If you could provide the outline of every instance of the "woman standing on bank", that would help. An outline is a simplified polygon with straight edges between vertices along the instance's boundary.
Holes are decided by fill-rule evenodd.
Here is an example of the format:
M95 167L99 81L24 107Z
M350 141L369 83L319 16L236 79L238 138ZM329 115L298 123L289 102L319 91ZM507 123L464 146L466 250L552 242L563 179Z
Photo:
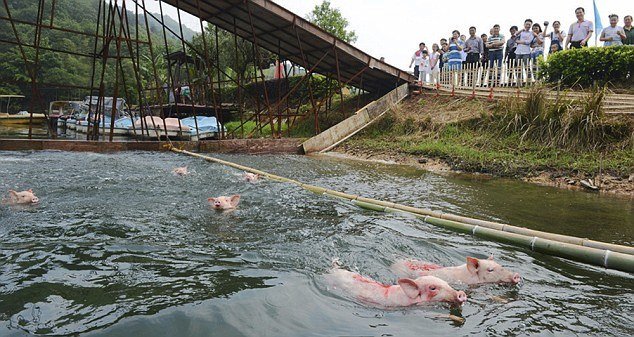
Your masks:
M449 70L462 70L462 59L461 52L464 48L464 43L460 39L460 33L458 30L454 30L450 39L449 44L449 50L447 59L448 59L447 65Z

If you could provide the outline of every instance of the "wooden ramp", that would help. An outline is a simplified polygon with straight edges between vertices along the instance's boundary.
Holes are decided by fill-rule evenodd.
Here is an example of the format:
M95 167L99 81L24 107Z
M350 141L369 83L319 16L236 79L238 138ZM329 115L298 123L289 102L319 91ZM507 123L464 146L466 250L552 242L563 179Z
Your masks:
M393 108L401 101L409 95L409 91L408 84L403 84L379 99L370 103L345 120L306 141L301 145L305 154L328 151L352 136L379 118L388 111Z

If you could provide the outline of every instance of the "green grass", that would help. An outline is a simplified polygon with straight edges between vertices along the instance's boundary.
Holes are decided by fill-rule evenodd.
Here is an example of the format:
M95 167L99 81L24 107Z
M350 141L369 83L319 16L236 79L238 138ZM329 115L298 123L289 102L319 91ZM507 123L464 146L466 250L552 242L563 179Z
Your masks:
M629 175L634 165L634 153L631 146L609 150L576 149L574 150L548 146L528 140L522 140L519 134L501 134L485 128L475 127L472 122L445 126L436 131L422 132L405 135L399 132L395 134L392 129L399 130L403 127L396 125L391 129L377 130L375 126L348 141L349 146L362 148L379 152L396 152L406 155L423 156L443 159L455 169L471 172L480 172L512 177L529 175L543 170L594 174L601 170L623 176Z
M252 134L256 137L270 137L272 133L270 124L265 125L259 132L256 131L257 125L255 121L248 121L242 126L243 130L240 129L241 121L233 121L225 124L225 128L227 129L227 133L231 133L235 130L238 137L242 137L242 132L244 132L245 137L250 134ZM287 127L286 123L282 123L282 132L286 132ZM275 124L275 130L277 131L277 124Z

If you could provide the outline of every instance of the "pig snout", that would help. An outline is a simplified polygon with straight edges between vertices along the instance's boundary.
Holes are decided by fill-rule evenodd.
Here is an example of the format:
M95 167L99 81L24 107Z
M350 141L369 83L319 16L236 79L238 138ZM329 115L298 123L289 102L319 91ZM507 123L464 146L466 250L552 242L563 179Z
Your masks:
M31 200L32 203L39 203L39 198L35 196L33 196Z
M520 283L522 279L520 275L518 274L520 273L515 273L512 275L511 282L515 284L516 284Z
M455 302L459 304L462 304L466 302L467 300L467 296L465 292L463 291L457 291L456 294Z

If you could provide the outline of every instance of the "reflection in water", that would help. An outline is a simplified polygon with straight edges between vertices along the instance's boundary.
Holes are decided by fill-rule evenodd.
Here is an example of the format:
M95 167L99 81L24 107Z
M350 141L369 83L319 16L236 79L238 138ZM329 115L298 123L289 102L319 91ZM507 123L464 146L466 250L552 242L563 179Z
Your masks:
M633 276L544 255L439 229L404 214L383 214L360 209L346 202L317 195L288 184L267 181L247 185L235 170L184 156L144 152L111 154L48 152L27 153L1 152L0 157L0 190L34 188L41 205L17 208L0 207L0 336L21 336L25 334L85 334L100 336L178 336L415 335L510 335L527 334L632 335L632 326L626 314L634 310ZM227 159L314 184L380 199L618 243L632 244L634 235L634 211L631 201L541 187L499 179L476 181L439 176L404 167L294 156L222 156ZM521 287L490 285L472 288L456 287L467 292L470 300L459 310L442 305L404 310L381 310L366 308L329 292L319 279L336 256L346 267L385 283L396 281L388 267L398 257L413 257L445 265L462 264L466 255L485 257L491 254L506 268L521 273L525 280ZM207 207L207 196L242 194L240 208L230 213L218 213ZM192 174L183 178L170 175L172 168L187 165ZM448 314L465 318L464 322L448 319Z
M29 132L29 126L20 124L4 124L0 123L0 138L28 138ZM32 126L31 132L32 138L48 138L48 132L47 128L45 124L37 124Z

